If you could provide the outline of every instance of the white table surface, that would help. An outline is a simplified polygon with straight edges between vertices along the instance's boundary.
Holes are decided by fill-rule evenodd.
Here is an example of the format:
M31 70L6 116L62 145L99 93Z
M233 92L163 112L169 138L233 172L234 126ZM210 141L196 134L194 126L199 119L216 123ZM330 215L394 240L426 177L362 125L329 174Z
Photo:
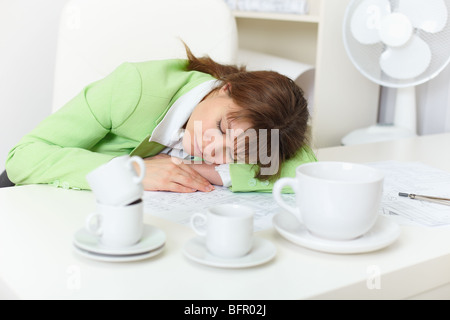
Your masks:
M163 230L167 236L166 247L160 255L140 262L120 263L97 262L80 256L72 250L73 234L83 226L86 216L95 209L95 201L91 192L59 189L49 186L28 186L0 189L0 298L42 299L264 299L401 299L417 297L450 298L450 227L432 228L403 226L400 238L392 245L379 251L364 254L342 255L317 252L294 244L284 239L273 229L258 232L256 236L272 241L277 248L276 258L269 263L256 267L241 269L228 269L209 267L188 260L182 253L182 246L196 234L188 227L146 214L144 221ZM450 133L411 139L365 145L321 149L317 151L318 160L348 161L361 163L387 160L418 161L450 172ZM374 287L373 280L374 270L381 273Z

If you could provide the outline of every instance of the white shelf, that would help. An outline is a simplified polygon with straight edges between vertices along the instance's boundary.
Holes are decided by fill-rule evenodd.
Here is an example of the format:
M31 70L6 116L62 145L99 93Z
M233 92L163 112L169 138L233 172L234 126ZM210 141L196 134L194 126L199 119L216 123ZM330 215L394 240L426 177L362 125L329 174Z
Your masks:
M261 12L239 11L233 11L234 17L238 18L257 19L266 20L287 21L294 22L319 23L319 15L302 14L296 14L274 13Z
M312 143L314 147L319 148L340 145L342 137L354 130L377 124L379 86L365 78L352 64L346 53L342 39L342 27L346 9L351 0L308 0L310 10L308 15L259 12L233 11L237 21L240 48L256 51L316 66L315 67L314 102L311 121Z

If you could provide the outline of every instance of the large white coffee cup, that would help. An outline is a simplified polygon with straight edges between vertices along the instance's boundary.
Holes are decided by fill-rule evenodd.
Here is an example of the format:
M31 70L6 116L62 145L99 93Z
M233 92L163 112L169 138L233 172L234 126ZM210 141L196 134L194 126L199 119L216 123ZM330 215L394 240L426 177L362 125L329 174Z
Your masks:
M126 206L113 206L97 203L96 211L88 216L86 220L86 229L95 236L99 237L100 243L106 246L116 248L121 248L131 246L135 244L141 240L143 233L144 224L143 219L143 204L142 200L138 200L136 203Z
M320 237L335 240L349 240L357 238L368 232L374 225L377 219L382 196L384 176L378 171L365 165L342 162L315 162L302 165L296 168L296 178L283 178L275 183L273 193L275 200L281 207L295 215L311 233ZM288 185L294 190L296 196L295 207L286 204L281 195L281 190Z
M145 175L145 165L142 158L135 156L121 156L114 159L105 164L100 166L88 174L86 178L98 202L107 205L124 206L137 200L142 198L143 192L143 188L142 181ZM140 167L140 173L138 177L133 165L135 163Z
M191 218L191 225L194 231L199 235L205 238L206 247L210 253L217 257L226 258L238 258L246 255L251 249L253 245L253 220L254 212L250 207L234 204L224 204L211 207L206 211L206 214L200 213L195 213Z

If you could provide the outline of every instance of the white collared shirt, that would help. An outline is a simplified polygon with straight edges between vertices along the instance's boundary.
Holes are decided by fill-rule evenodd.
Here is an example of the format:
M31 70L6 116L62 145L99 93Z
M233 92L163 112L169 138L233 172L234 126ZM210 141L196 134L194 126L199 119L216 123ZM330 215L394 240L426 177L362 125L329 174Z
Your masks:
M188 120L196 106L203 100L206 95L219 85L218 80L212 80L201 84L191 90L179 98L172 106L161 121L154 130L149 140L157 142L167 147L160 153L183 159L193 159L192 156L184 151L182 143L185 131L183 127ZM219 174L225 187L231 186L231 178L228 163L214 167Z

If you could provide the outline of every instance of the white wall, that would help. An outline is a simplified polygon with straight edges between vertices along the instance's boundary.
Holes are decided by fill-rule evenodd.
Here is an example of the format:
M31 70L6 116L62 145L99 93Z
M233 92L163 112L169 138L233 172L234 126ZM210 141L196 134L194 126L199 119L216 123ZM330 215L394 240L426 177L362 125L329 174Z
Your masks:
M417 105L418 125L417 129L419 135L426 135L446 132L450 132L450 63L436 78L416 87ZM380 123L392 123L394 116L395 99L396 95L396 89L385 88L382 90L380 114Z
M8 151L18 142L21 137L32 129L51 112L53 79L56 50L56 40L60 13L67 0L0 0L0 170L3 171Z
M421 134L432 134L446 132L450 132L450 64L434 79L422 85L417 88L419 117L419 125L418 129Z

